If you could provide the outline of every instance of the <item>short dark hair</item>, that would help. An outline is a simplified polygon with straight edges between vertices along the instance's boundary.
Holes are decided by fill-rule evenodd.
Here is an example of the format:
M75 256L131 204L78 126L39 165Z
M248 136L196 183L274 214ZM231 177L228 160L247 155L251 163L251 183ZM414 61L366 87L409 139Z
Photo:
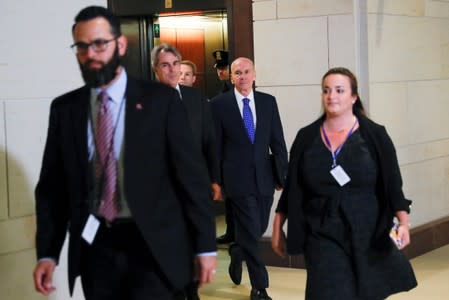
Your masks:
M358 85L356 76L348 69L343 67L337 67L329 69L323 76L322 79L322 87L327 76L334 74L339 74L348 77L350 83L352 95L357 97L356 101L353 106L353 110L354 114L359 115L365 115L366 113L365 111L358 92Z
M88 21L96 18L101 17L107 20L110 25L111 29L111 33L116 37L122 36L121 30L120 19L116 16L108 9L100 6L88 6L80 11L76 16L74 20L75 22L72 27L72 32L74 32L75 26L80 22Z

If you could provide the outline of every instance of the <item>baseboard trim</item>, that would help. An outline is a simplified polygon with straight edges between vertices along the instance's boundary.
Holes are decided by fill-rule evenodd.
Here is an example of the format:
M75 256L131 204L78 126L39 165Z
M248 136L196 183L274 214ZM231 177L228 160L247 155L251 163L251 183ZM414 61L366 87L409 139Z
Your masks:
M410 233L411 235L411 244L405 249L403 251L409 259L416 257L448 244L449 244L449 216L442 218L417 227L411 229ZM266 265L280 267L301 268L305 268L303 255L293 256L288 256L284 258L281 258L274 253L271 247L271 239L267 237L261 240L261 250L263 259Z

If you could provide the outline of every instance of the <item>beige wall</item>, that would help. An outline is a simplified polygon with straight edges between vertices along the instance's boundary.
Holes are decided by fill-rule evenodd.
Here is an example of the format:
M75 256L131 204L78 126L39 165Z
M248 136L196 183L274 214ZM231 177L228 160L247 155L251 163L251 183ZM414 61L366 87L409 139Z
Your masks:
M34 202L33 192L39 173L46 133L50 101L57 95L81 85L82 81L75 58L69 46L72 42L71 31L74 16L82 7L93 4L106 5L106 0L84 0L68 1L46 0L36 3L32 1L2 0L0 4L0 163L0 299L16 300L31 299L45 299L34 292L31 274L35 264L34 235L35 231ZM58 291L48 299L68 299L65 260L64 254L55 279ZM74 299L82 299L79 286Z
M370 95L369 107L371 115L375 120L386 125L396 146L404 180L404 189L407 196L414 201L411 219L412 225L420 225L449 214L449 100L447 94L449 86L449 35L447 31L449 27L449 1L417 1L374 1L368 1L368 28Z
M298 129L313 121L320 113L320 79L328 68L338 66L348 67L358 75L361 86L363 99L370 116L377 122L385 125L396 146L404 182L404 190L407 197L415 201L411 217L412 227L449 215L449 103L446 91L449 87L449 36L446 31L449 26L449 1L413 0L402 1L398 0L257 0L253 2L255 57L258 89L276 95L284 127L287 144L289 148ZM265 235L270 234L270 227Z

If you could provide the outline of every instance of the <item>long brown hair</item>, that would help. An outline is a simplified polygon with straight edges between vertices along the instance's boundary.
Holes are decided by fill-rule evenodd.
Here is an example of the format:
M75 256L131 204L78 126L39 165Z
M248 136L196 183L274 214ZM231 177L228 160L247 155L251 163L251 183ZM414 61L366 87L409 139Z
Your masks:
M353 113L356 115L366 115L366 113L360 98L358 91L358 86L357 79L353 73L348 69L343 67L335 67L337 68L332 68L327 71L322 78L322 86L323 86L325 78L330 75L335 74L339 74L348 77L350 82L351 89L352 95L357 97L355 102L353 106Z

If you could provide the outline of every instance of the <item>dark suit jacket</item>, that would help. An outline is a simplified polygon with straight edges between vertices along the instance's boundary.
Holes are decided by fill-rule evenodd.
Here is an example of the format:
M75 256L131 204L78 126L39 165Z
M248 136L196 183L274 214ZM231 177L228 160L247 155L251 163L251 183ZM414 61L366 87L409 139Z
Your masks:
M182 101L187 111L195 142L197 146L202 153L208 168L210 181L217 184L219 181L219 175L217 151L214 124L210 104L207 98L204 97L198 89L181 85L179 85L182 97Z
M254 145L250 143L235 96L234 89L212 98L212 109L216 126L217 146L223 185L226 195L232 198L253 195L272 196L274 192L274 182L272 165L270 159L270 149L286 171L287 164L287 152L280 118L275 98L268 94L255 91L254 94L257 120Z
M393 246L388 235L393 224L394 212L401 210L409 211L410 200L405 199L402 189L402 180L394 146L384 127L359 114L358 117L360 133L367 143L369 149L378 166L379 172L379 183L376 188L379 204L380 212L375 234L373 238L373 246L380 251L387 251ZM304 213L304 209L307 205L307 200L304 196L301 180L298 176L302 167L303 154L313 142L316 137L320 135L320 128L325 118L321 118L309 125L299 130L290 152L290 161L286 185L279 201L276 211L285 214L288 219L288 228L287 251L293 255L303 253L308 230Z
M126 93L124 148L124 187L127 201L133 217L144 237L152 254L173 286L182 289L191 279L192 257L194 253L215 251L215 223L209 206L210 190L207 172L200 154L195 148L185 109L180 100L177 91L159 83L139 81L128 78ZM67 230L70 234L69 253L69 285L72 292L75 279L79 272L80 258L83 242L81 233L89 214L87 197L89 184L88 163L87 130L89 110L89 88L83 87L56 98L52 103L51 107L48 132L40 177L35 193L36 197L37 229L36 238L37 258L52 257L58 260ZM182 202L176 194L179 188L185 191ZM194 239L189 235L194 232Z

